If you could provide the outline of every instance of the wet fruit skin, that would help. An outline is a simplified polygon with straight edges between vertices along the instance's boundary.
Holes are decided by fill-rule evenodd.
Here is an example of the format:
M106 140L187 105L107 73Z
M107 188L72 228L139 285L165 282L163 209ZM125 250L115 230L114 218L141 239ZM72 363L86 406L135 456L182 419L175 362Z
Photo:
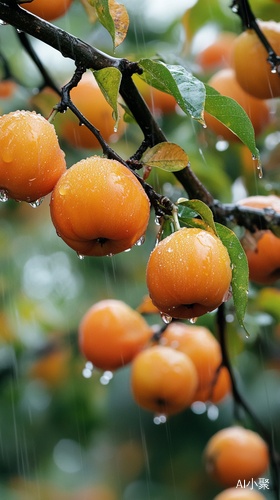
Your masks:
M109 143L111 135L114 134L115 121L112 115L113 111L112 107L108 104L99 87L92 73L90 72L84 74L78 85L71 90L70 96L72 101L79 110L99 131L105 141ZM78 118L70 111L60 116L61 128L61 134L68 143L74 147L89 149L100 149L101 147L99 142L92 132L84 125L80 125ZM117 134L120 136L125 129L125 122L120 118ZM119 108L120 117L123 113L122 108Z
M81 255L96 256L103 256L119 253L133 246L144 234L148 224L150 211L149 200L143 188L133 174L122 164L114 160L94 156L81 161L71 167L61 178L53 191L50 205L52 221L59 235L69 246Z
M142 349L152 336L152 330L140 314L132 309L122 301L116 300L104 300L95 304L86 312L81 321L79 327L79 346L82 353L88 361L91 361L95 367L104 370L114 370L123 366L130 362L138 352Z
M161 241L154 249L151 254L148 263L146 273L147 286L154 305L162 312L172 317L182 319L190 319L195 318L215 309L226 299L228 293L232 275L230 260L226 249L219 238L210 232L195 228L183 228Z
M245 481L255 480L266 472L269 464L269 459L268 448L264 440L256 433L250 430L237 426L233 426L217 432L209 441L205 449L204 454L206 469L211 477L220 484L228 487L232 486L236 486L239 480L243 483Z
M34 0L30 3L20 5L26 10L47 21L52 21L64 15L68 10L72 4L73 0Z
M280 79L278 73L271 73L272 66L267 62L268 54L260 39L253 30L246 30L238 37L234 43L234 64L237 80L242 88L251 95L261 99L269 99L280 96ZM277 55L280 53L280 23L273 21L258 21L259 26L265 36Z
M194 365L190 358L184 354L171 348L158 345L141 351L132 362L131 382L133 395L135 400L140 406L149 411L168 415L178 413L190 405L198 383L198 376Z
M214 498L214 500L266 500L266 496L265 498L260 492L255 490L251 490L249 487L245 489L245 488L238 487L240 488L233 487L227 489L223 491Z
M269 230L267 231L257 231L251 235L253 238L257 238L256 249L245 249L249 267L249 279L257 283L267 285L271 284L280 279L280 239ZM272 208L276 213L280 213L280 198L274 195L268 196L252 196L238 202L239 205L262 209L263 208Z
M189 325L179 322L171 322L161 337L160 343L165 346L171 347L188 355L193 362L197 370L199 383L193 399L193 401L205 401L210 400L214 403L218 402L230 391L230 379L226 367L221 368L219 374L216 374L222 362L221 348L219 343L208 329L202 326Z
M260 134L268 124L270 120L269 109L266 101L259 99L248 94L242 89L237 80L233 69L229 68L218 71L209 81L207 85L210 85L222 95L229 97L237 101L247 114L251 120L256 136ZM238 142L239 138L224 125L215 118L207 113L205 113L205 120L206 124L216 135L221 136L226 140L230 142Z
M46 195L51 192L59 178L66 170L65 156L59 145L54 127L44 118L40 115L29 111L16 111L0 117L0 189L5 191L8 197L21 201L25 201L32 202Z

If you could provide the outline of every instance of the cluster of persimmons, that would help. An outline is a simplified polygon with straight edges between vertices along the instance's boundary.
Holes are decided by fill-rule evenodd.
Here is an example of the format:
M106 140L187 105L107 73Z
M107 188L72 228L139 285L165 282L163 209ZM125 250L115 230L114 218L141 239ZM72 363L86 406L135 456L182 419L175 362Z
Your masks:
M110 256L129 249L144 237L150 217L150 201L143 187L133 172L120 162L98 156L91 156L66 169L65 156L59 145L54 127L38 113L27 111L17 111L0 117L0 186L2 198L38 204L41 198L51 192L50 213L55 229L64 242L81 256ZM86 313L79 324L79 345L81 353L99 370L113 371L131 363L131 385L134 398L141 407L157 414L173 415L189 407L196 401L218 403L231 392L231 382L228 370L223 364L220 344L208 329L175 321L171 322L159 337L140 313L119 300L104 300L92 306ZM193 319L215 309L228 299L232 275L231 263L227 250L219 238L210 231L185 227L176 231L158 243L151 254L147 265L146 278L153 311L177 320ZM197 63L205 69L225 64L229 67L219 70L208 83L222 94L234 98L244 109L251 119L256 135L260 134L269 123L270 115L267 100L280 95L280 77L271 72L266 60L268 56L254 32L248 30L237 38L231 34L224 35L220 41L199 55ZM250 499L255 500L265 498L259 493L235 489L238 480L247 482L265 473L269 463L268 447L257 433L238 427L231 427L216 433L210 440L205 449L206 469L213 478L228 489L216 497L216 500ZM246 232L242 242L247 255L251 280L261 284L270 284L280 278L280 240L269 231L257 231L253 234ZM114 122L110 107L103 98L92 74L87 73L71 92L71 100L90 122L97 122L102 136L107 142L114 131ZM92 149L98 146L97 140L87 127L79 125L78 119L67 114L61 121L61 134L73 146ZM167 113L174 111L176 103L173 97L143 86L139 87L151 108ZM44 10L37 9L38 0L23 6L48 21L60 16L70 7L71 1L44 3ZM241 201L240 205L256 208L269 208L280 213L280 199L275 196L255 196ZM213 117L206 115L205 119L209 128L228 141L238 140L236 136ZM279 26L272 22L259 25L276 51L280 52L279 36L273 37ZM87 97L90 93L95 104L94 109L89 106ZM63 4L64 10L54 13L53 8ZM254 66L254 73L248 70L248 64ZM125 124L121 122L119 133L123 131ZM246 71L242 65L246 61Z

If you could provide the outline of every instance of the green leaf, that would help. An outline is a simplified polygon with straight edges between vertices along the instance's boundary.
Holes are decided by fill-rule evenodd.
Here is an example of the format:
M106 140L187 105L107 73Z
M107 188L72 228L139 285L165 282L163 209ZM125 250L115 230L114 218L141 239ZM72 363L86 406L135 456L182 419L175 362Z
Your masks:
M215 222L217 233L225 247L227 248L231 262L232 270L232 283L231 281L233 298L237 318L240 324L245 330L248 335L248 333L243 322L246 310L248 297L249 277L249 273L247 257L241 244L234 232L225 226Z
M123 120L127 123L131 123L135 124L137 123L129 108L123 103L120 103L120 105L124 110L125 112L123 116Z
M217 234L216 232L216 228L214 223L213 216L212 212L209 207L199 200L188 200L184 201L180 201L180 205L187 207L192 210L199 214L202 219L206 225L210 227L215 234Z
M175 144L168 142L160 143L149 149L144 153L141 159L141 163L145 166L157 167L169 172L175 172L181 170L185 168L189 162L189 158L183 149L179 146Z
M204 84L190 73L183 67L179 65L167 65L163 63L154 61L150 59L141 59L139 62L139 66L144 70L143 74L139 76L151 86L169 94L173 95L178 104L185 113L195 119L203 123L203 112L206 94Z
M107 30L111 36L113 41L113 45L114 51L117 46L120 45L126 36L129 24L129 20L127 12L123 4L119 4L114 0L88 0L89 4L94 7L95 7L98 18L100 22Z
M194 218L181 218L183 217L179 218L180 223L189 228L198 228L207 231L209 231L209 226L203 220Z
M205 111L217 119L238 136L241 141L249 148L251 152L258 160L260 166L260 155L255 143L255 133L251 122L248 116L242 107L233 99L229 97L223 96L213 88L206 84L205 83L206 92Z
M116 68L110 67L111 68L106 68L93 72L96 80L105 98L108 103L113 109L113 116L116 122L115 129L117 129L119 121L119 116L117 99L118 99L120 85L122 76L120 71Z

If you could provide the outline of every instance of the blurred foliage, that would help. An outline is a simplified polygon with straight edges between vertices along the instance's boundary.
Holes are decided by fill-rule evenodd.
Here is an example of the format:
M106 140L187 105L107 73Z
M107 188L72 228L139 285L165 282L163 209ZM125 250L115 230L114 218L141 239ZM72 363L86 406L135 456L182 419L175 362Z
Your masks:
M89 306L103 298L119 298L136 309L146 292L145 271L149 254L153 248L158 227L152 214L144 245L113 257L79 259L57 236L50 220L48 196L36 210L25 203L8 202L0 205L0 288L0 498L7 500L83 500L170 500L211 500L220 489L206 475L202 462L202 453L208 439L218 430L236 422L232 398L228 398L214 411L210 404L201 415L189 409L169 419L165 425L155 425L151 414L138 408L131 397L128 366L118 371L107 386L100 382L101 373L94 369L89 379L84 373L85 363L77 347L77 330L80 319ZM240 20L229 8L230 0L199 0L195 2L167 2L123 0L131 21L125 41L116 50L116 55L134 60L159 54L169 64L179 63L205 82L212 74L206 74L195 64L195 55L223 30L241 32ZM279 129L280 116L278 101L271 101L272 124L257 140L265 175L259 180L257 167L244 165L241 143L230 145L184 115L178 107L173 114L165 115L155 110L159 124L170 141L182 147L189 157L193 170L215 198L225 202L235 201L249 194L280 194L279 155L280 134ZM228 346L239 387L266 427L273 432L276 447L280 445L280 317L279 313L280 293L277 286L267 289L251 284L245 323L251 337L246 337L235 316L232 300L227 303ZM0 47L18 84L12 98L0 100L3 114L18 109L36 109L46 116L50 114L54 102L36 95L42 81L37 69L21 47L15 29L0 25ZM112 43L109 35L99 23L91 24L81 3L75 0L66 16L55 23L59 26L103 51L112 54ZM32 40L33 46L59 86L71 78L75 65L38 41ZM153 167L149 180L156 190L174 201L186 194L171 173ZM111 145L126 159L136 151L143 138L137 124L129 124L124 136ZM251 6L258 18L280 20L279 4L269 0L251 0ZM60 142L69 167L84 157L101 151L73 150L61 138ZM216 335L216 312L198 319L197 324L206 326ZM54 342L60 354L55 362L48 350ZM161 322L156 314L147 319L152 324ZM242 422L251 427L255 424L245 418ZM270 499L272 495L270 490L264 494ZM59 118L54 124L59 132Z

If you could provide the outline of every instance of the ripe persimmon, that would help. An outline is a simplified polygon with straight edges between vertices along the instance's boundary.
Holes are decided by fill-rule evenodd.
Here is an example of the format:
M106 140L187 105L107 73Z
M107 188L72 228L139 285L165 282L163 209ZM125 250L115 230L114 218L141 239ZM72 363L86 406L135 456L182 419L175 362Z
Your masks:
M257 231L254 233L250 233L247 229L241 241L247 256L249 268L249 279L257 283L266 285L274 283L280 278L280 239L277 237L269 230L263 231ZM266 196L261 196L260 195L246 198L238 202L239 205L262 209L265 208L274 210L276 213L280 213L280 198L274 195Z
M91 361L95 367L105 370L114 370L123 366L130 362L138 352L142 349L152 336L152 331L142 316L123 302L118 300L104 300L95 304L86 312L81 321L79 327L79 346L82 353L88 361Z
M203 50L197 54L195 59L196 63L202 67L205 72L216 70L222 68L231 66L233 55L232 53L233 49L233 43L237 36L235 33L225 31L220 33L217 37L216 40Z
M250 430L237 426L233 426L219 431L210 439L205 449L204 454L206 469L210 476L219 483L227 487L236 486L238 481L249 481L253 478L256 479L266 472L269 464L269 456L267 444L258 434Z
M78 85L71 90L70 95L72 101L79 110L100 132L103 138L106 142L110 142L110 138L114 133L115 121L112 116L113 112L112 107L108 104L91 72L86 72L83 76ZM89 149L100 149L101 147L98 141L94 135L85 125L81 125L77 117L69 110L61 116L61 134L68 143L74 147ZM124 121L120 119L117 133L120 137L126 127ZM119 111L120 115L124 114L120 106Z
M194 401L205 401L210 400L215 403L221 400L230 391L230 380L228 372L225 366L221 368L219 374L217 372L222 362L221 348L219 343L208 329L202 326L188 325L178 322L171 322L161 337L160 344L171 347L188 355L195 365L198 375L198 385L197 390L194 396Z
M218 237L214 233L195 228L183 228L164 239L155 247L150 256L147 267L146 276L149 293L154 304L161 312L175 318L188 319L195 318L213 310L227 299L232 275L230 259L227 250Z
M262 132L269 123L270 119L270 112L266 101L257 98L252 96L243 90L237 81L234 70L230 68L219 70L207 83L222 95L232 98L242 107L249 117L252 123L256 136ZM230 142L234 142L239 141L239 138L217 119L205 112L205 120L206 124L216 135L221 136L226 140Z
M280 96L280 81L279 74L272 72L272 65L267 61L268 53L261 41L254 30L246 30L235 40L233 52L234 56L234 64L237 80L240 86L247 92L253 96L260 99L268 99ZM258 21L258 25L277 55L280 53L280 23L273 21Z
M51 192L59 178L66 171L65 154L60 148L54 127L44 118L40 115L29 111L16 111L0 117L0 189L7 197L22 201L33 202Z
M47 21L53 21L64 15L69 9L73 1L74 0L34 0L31 2L22 4L22 7L26 10Z
M247 488L242 487L242 488L233 487L227 489L223 491L219 494L215 496L214 500L266 500L266 497L263 495L258 491Z
M53 191L50 205L52 221L59 235L69 246L81 255L98 256L113 255L132 247L145 233L149 219L150 209L148 197L139 182L130 170L117 161L95 156L83 160L72 166L61 178Z
M132 390L135 401L142 407L147 410L167 415L178 413L190 405L198 383L198 376L194 365L190 358L183 353L168 347L158 345L146 349L140 352L134 359L132 363L132 372L131 376Z

